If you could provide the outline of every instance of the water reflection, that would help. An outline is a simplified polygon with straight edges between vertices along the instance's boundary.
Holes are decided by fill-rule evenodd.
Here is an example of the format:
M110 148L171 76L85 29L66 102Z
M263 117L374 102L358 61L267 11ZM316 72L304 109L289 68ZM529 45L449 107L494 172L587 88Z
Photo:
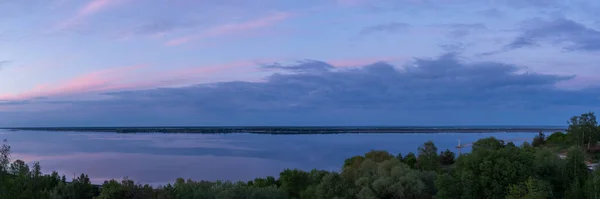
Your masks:
M282 169L287 168L338 170L345 158L364 153L373 149L387 150L393 153L401 153L416 152L417 147L428 140L433 140L440 150L450 149L456 152L457 138L463 143L469 143L481 138L492 136L502 139L525 138L533 138L536 133L449 133L427 134L343 134L321 135L267 135L245 134L215 134L211 135L195 134L132 134L53 132L40 132L26 131L8 132L0 132L0 139L6 138L12 146L14 158L22 159L27 162L40 161L44 172L57 171L68 176L73 174L88 173L94 183L100 183L106 179L127 177L144 183L161 184L174 181L178 177L209 180L221 179L228 180L244 180L271 175L276 176ZM467 152L470 148L464 148L462 152Z

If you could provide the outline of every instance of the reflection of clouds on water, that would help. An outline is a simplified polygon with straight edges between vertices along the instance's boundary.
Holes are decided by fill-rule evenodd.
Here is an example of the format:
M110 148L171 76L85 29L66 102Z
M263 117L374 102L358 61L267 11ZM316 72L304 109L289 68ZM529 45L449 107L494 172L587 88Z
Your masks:
M214 134L173 134L151 133L129 134L103 133L71 133L67 136L72 136L76 140L95 140L118 141L126 141L130 142L134 141L143 144L147 144L159 148L218 148L236 150L259 150L253 148L240 146L240 142L236 142L230 139L224 139L223 136Z
M163 184L166 182L173 182L176 177L184 177L193 179L214 180L218 179L227 180L248 180L258 177L262 177L270 175L277 176L282 169L289 168L293 168L298 167L292 163L258 158L238 157L219 157L210 155L202 156L151 155L147 154L107 153L72 153L74 154L54 155L45 156L28 154L13 154L13 159L21 159L27 162L40 161L44 172L50 172L54 170L69 177L74 174L87 173L94 183L101 183L107 179L121 179L127 176L131 179L145 183L158 184Z
M400 152L405 155L409 152L416 152L418 146L429 140L433 140L439 150L449 149L456 152L457 138L464 144L469 143L481 138L492 136L502 139L513 138L534 137L537 133L462 133L414 134L347 134L325 135L268 135L246 134L133 134L101 133L44 132L22 131L18 132L9 132L5 135L13 149L13 158L19 158L28 162L40 161L45 172L56 170L70 177L75 173L88 173L97 182L112 178L120 179L125 176L146 183L157 184L174 181L178 176L199 180L223 179L242 180L269 175L277 175L284 168L339 170L345 159L357 155L361 155L373 149L389 151L395 155ZM470 146L462 149L463 154L470 151Z

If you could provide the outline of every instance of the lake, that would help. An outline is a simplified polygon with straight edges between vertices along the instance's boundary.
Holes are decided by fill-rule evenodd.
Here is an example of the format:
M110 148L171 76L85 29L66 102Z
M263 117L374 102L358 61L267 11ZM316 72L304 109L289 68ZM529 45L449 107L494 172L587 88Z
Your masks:
M40 162L44 173L56 171L69 177L83 173L88 174L93 182L99 184L108 179L121 179L126 176L136 181L155 185L173 182L179 177L190 178L196 180L249 180L256 177L277 176L284 168L296 168L308 170L313 168L338 171L346 158L363 154L373 149L386 150L394 154L401 153L416 152L418 146L429 140L434 141L439 151L449 149L459 153L455 147L460 139L462 144L473 142L478 139L493 136L500 139L522 139L514 143L522 143L524 139L530 140L538 133L458 133L350 134L290 135L228 134L127 134L29 131L8 131L0 130L0 139L7 139L12 148L12 159L21 159L29 163L36 161ZM471 147L464 147L461 152L468 152Z

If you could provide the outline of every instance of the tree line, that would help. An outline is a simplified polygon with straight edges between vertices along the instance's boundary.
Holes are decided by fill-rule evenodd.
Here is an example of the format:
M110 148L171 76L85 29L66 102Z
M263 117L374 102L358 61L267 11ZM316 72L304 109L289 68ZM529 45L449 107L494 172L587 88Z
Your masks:
M319 170L304 171L296 169L287 169L281 172L278 178L270 176L245 182L217 181L196 181L179 178L174 183L156 187L141 184L129 179L105 181L101 186L94 186L86 174L82 174L69 181L58 173L42 174L40 164L36 162L30 166L21 160L10 160L10 146L5 142L0 149L0 199L193 199L371 199L535 199L600 199L600 169L590 170L585 162L597 160L597 143L600 138L600 128L597 124L595 114L590 112L570 118L567 133L557 132L547 137L541 132L532 141L519 144L499 140L493 137L481 139L473 143L471 152L458 155L447 149L440 152L433 142L429 141L419 147L417 153L399 154L394 155L386 151L373 150L361 155L348 158L343 162L342 169L338 172ZM566 153L564 158L558 155Z

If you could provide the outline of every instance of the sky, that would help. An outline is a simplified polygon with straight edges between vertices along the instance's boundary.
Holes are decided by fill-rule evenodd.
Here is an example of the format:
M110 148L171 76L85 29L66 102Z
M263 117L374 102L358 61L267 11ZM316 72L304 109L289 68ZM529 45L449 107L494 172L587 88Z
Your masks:
M28 0L17 1L0 0L0 126L187 126L218 125L557 125L565 125L569 117L598 109L600 102L600 1L588 0L258 0Z

